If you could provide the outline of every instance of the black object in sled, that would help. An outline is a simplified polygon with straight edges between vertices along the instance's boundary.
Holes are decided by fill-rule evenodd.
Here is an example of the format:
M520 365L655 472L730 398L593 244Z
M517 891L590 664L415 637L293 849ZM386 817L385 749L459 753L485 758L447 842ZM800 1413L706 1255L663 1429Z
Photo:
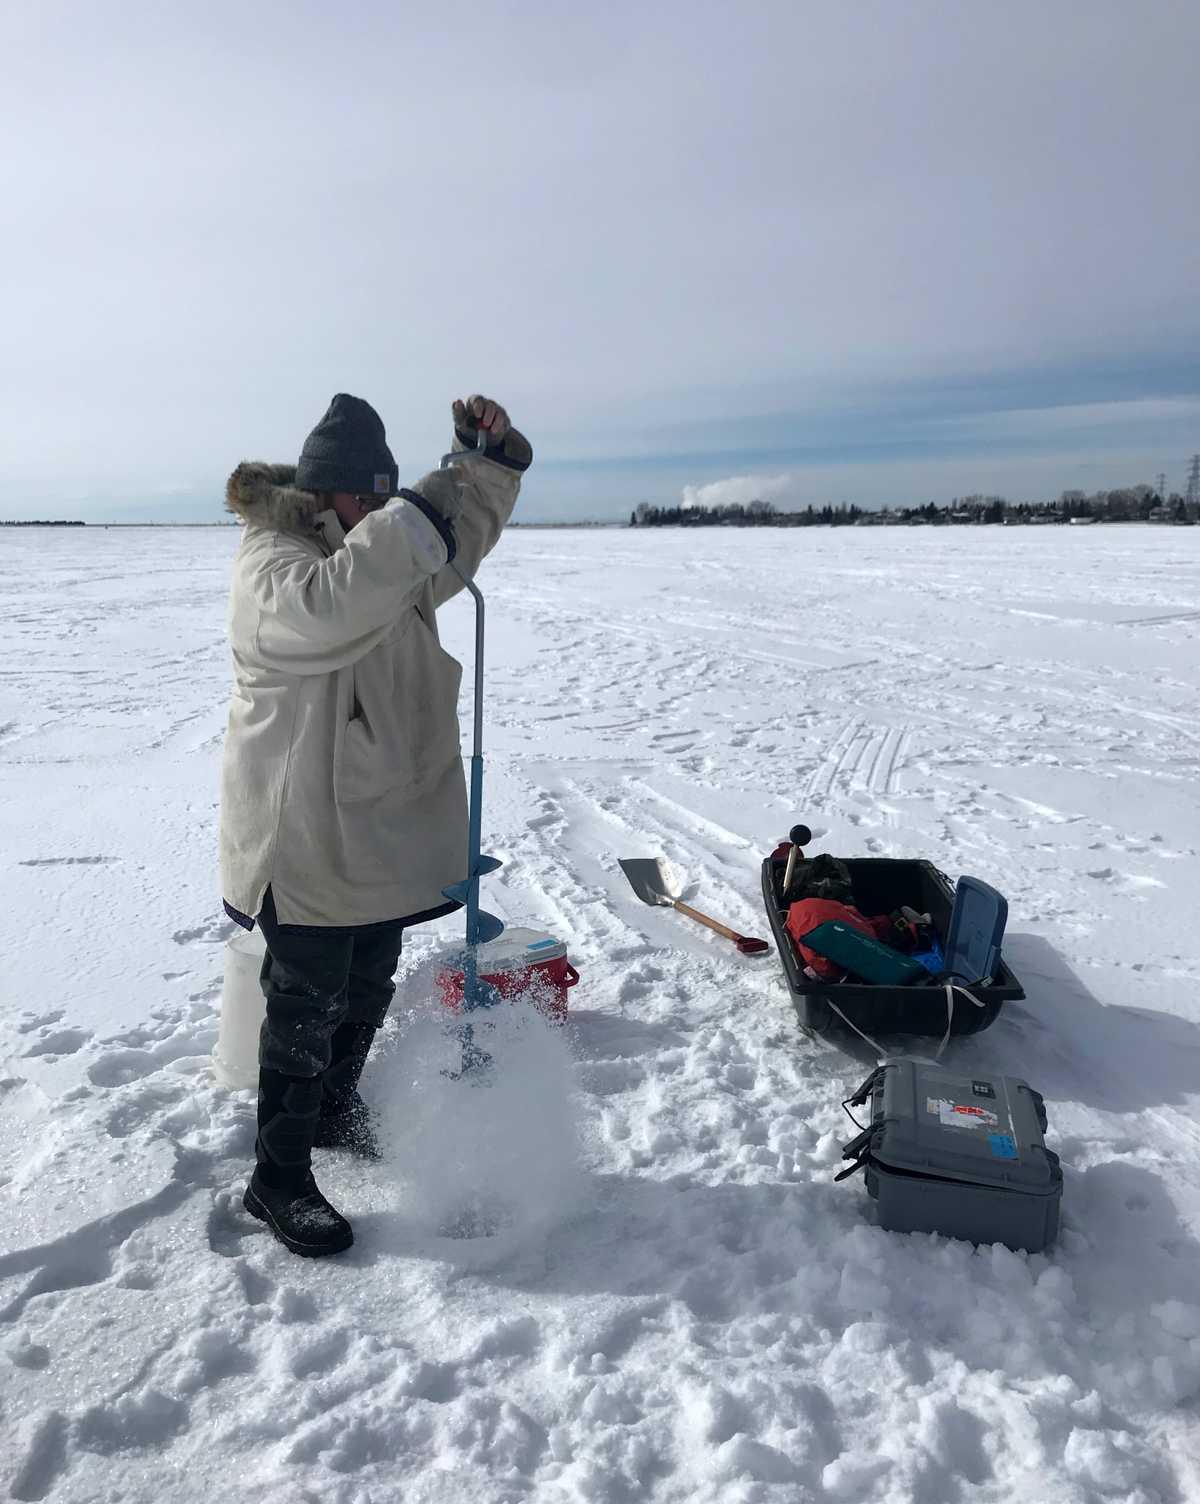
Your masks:
M787 914L780 895L786 862L767 857L762 866L762 888L767 915L801 1025L819 1035L844 1036L849 1032L829 1003L834 1003L848 1022L874 1039L889 1035L944 1036L947 1023L947 1001L944 987L936 985L889 985L827 982L808 978L785 926ZM865 915L888 914L906 904L920 913L928 912L944 947L954 903L954 891L947 877L928 861L908 859L846 858L853 882L855 906ZM978 1032L991 1025L1005 1001L1024 999L1025 993L1010 967L1001 959L997 976L990 985L971 985L970 990L983 1006L977 1007L956 994L950 1033L956 1036Z
M842 1152L853 1163L836 1178L843 1179L863 1168L868 1194L876 1200L879 1226L897 1232L934 1232L979 1244L1002 1243L1011 1248L1039 1252L1053 1242L1058 1232L1063 1176L1057 1155L1045 1147L1046 1116L1043 1098L1019 1077L964 1075L924 1060L894 1059L876 1069L846 1106L869 1106L869 1124Z

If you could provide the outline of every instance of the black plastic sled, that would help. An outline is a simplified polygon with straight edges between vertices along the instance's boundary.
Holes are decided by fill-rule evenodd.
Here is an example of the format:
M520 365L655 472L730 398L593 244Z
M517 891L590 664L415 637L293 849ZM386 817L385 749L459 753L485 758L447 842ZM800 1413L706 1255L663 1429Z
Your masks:
M830 1004L834 1004L846 1021L873 1040L888 1035L945 1036L947 1027L947 1001L944 986L898 986L827 982L808 978L785 926L787 914L782 902L782 884L786 863L769 856L762 863L762 888L767 915L800 1023L807 1030L840 1045L850 1032ZM955 892L947 876L925 859L845 858L852 879L855 905L865 915L887 914L906 904L921 913L928 913L945 947ZM1014 973L1002 959L994 983L969 988L981 1007L956 994L950 1031L953 1036L977 1033L989 1027L1006 1001L1024 999L1025 993Z

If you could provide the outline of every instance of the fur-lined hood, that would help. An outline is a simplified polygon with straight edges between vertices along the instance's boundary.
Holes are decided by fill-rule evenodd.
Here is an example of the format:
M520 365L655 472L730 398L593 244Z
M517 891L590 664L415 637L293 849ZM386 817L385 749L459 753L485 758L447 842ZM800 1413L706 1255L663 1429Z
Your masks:
M318 513L325 509L316 493L295 488L296 466L246 461L240 463L227 480L226 493L226 508L246 522L279 530L309 531Z

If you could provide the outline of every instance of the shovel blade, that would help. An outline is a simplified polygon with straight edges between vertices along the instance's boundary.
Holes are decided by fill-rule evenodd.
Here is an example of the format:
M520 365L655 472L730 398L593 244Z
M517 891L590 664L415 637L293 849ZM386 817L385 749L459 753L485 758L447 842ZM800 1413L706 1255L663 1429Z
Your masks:
M669 906L683 894L683 884L676 872L666 860L660 858L640 859L619 859L619 863L637 897L651 906Z

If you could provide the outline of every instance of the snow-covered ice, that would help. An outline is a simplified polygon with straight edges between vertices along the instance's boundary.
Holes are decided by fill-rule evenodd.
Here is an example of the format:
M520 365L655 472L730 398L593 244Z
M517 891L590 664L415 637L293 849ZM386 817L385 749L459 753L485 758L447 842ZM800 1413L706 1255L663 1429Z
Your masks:
M252 1504L797 1503L812 1500L1172 1504L1200 1498L1200 807L1200 534L1176 529L1098 527L1086 530L513 531L484 570L490 608L486 844L506 865L488 884L488 907L566 938L582 976L566 1031L509 1019L492 1092L449 1081L426 978L459 929L453 920L412 935L394 1016L365 1085L384 1110L388 1159L372 1166L320 1155L318 1178L356 1225L355 1249L323 1264L295 1260L239 1207L253 1136L251 1094L221 1090L210 1075L226 935L215 874L216 776L229 687L222 618L234 530L6 530L0 542L6 637L0 676L0 876L6 927L0 983L0 1497L70 1503L246 1500ZM951 1046L952 1061L1025 1075L1045 1094L1066 1177L1061 1241L1044 1257L876 1229L860 1181L832 1184L848 1123L838 1104L865 1069L799 1033L775 956L753 961L679 916L640 905L615 865L618 855L666 855L706 907L745 933L766 933L757 890L760 855L799 818L834 852L918 855L996 883L1011 900L1009 958L1029 993L986 1033ZM445 1216L482 1186L502 1192L510 1214L493 1239L443 1237ZM470 663L469 603L443 613L447 645Z

